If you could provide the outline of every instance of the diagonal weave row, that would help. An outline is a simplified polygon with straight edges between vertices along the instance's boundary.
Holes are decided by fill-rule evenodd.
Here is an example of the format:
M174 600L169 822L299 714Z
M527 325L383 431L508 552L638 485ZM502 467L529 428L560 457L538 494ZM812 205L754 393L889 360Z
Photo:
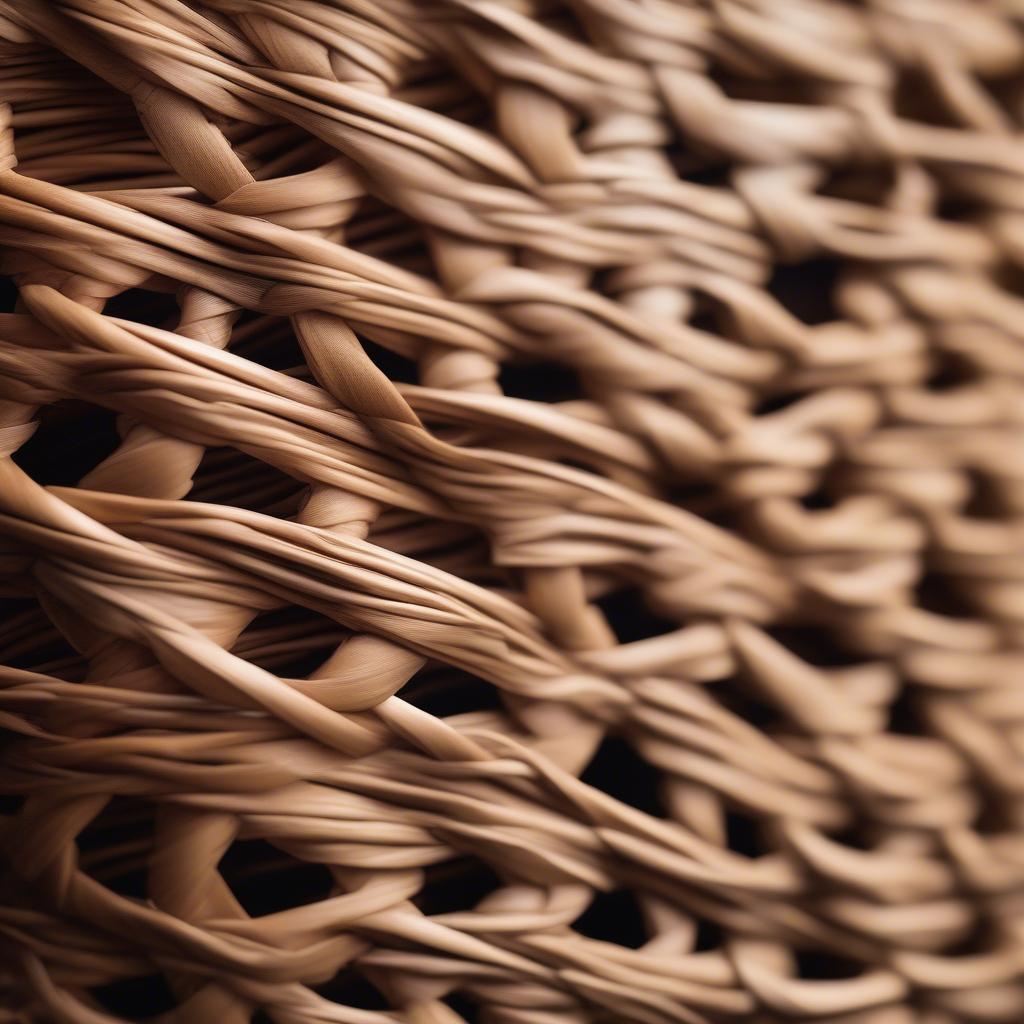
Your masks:
M16 283L16 311L0 315L0 792L0 1024L100 1024L151 1017L163 1024L544 1024L816 1021L820 1024L1018 1024L1024 1008L1024 2L999 0L0 0L0 270Z

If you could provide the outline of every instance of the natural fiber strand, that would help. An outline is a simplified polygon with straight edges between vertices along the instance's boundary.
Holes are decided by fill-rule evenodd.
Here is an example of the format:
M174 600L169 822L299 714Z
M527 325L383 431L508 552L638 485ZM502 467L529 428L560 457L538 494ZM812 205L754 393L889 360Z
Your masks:
M1024 1019L1024 2L1011 0L0 0L0 271L15 283L16 308L0 317L0 792L0 1023L88 1024L148 1018L163 1024L690 1024L803 1021L821 1024L1017 1024Z

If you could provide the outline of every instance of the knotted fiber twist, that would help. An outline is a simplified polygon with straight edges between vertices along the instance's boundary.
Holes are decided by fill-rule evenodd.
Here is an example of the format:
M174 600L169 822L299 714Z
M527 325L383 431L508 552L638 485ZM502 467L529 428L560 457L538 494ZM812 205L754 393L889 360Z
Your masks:
M1024 3L1001 0L0 0L0 269L16 286L16 310L0 315L0 791L0 1024L248 1024L711 1024L1019 1024L1024 1002Z

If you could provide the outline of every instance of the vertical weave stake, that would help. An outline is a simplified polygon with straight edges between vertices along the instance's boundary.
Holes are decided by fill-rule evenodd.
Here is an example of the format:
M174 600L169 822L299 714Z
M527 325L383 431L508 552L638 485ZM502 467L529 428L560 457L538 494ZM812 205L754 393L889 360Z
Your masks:
M0 0L0 267L17 296L0 336L0 1024L461 1024L775 1024L1017 1024L1024 1019L1024 3L991 0Z

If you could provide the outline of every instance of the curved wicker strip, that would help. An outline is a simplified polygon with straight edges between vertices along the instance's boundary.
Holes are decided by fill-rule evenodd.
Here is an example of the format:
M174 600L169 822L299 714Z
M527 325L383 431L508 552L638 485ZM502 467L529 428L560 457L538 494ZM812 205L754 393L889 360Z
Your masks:
M0 0L0 271L14 283L17 301L0 326L0 1024L321 1024L773 1024L1016 1024L1024 1019L1024 5L1018 0Z

